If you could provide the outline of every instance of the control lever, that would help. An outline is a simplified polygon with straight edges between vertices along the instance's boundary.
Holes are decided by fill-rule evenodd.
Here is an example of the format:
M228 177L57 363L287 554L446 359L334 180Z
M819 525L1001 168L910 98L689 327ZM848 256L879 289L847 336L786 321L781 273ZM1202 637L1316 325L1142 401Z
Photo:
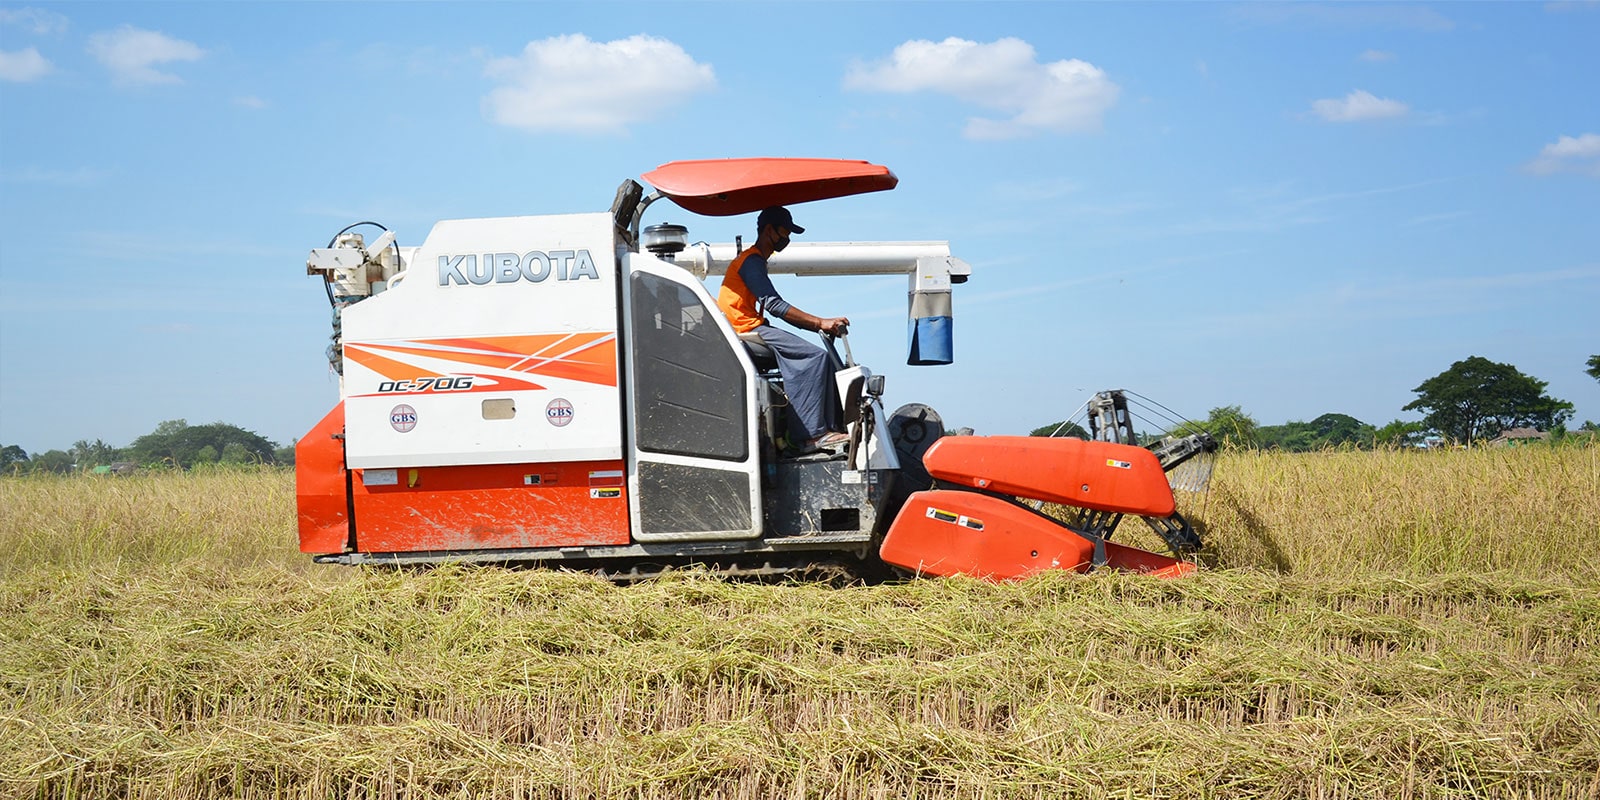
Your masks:
M849 343L847 334L841 334L837 336L823 332L818 332L831 352L832 350L837 358L837 350L833 345L836 340L843 344L845 352L842 362L845 367L851 367L856 366L856 362L854 362Z

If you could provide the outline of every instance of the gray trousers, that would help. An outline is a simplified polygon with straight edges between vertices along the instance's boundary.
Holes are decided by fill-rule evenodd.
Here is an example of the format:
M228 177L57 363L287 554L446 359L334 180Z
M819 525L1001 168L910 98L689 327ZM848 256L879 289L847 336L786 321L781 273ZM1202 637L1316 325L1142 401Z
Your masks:
M798 446L827 432L842 429L833 370L828 355L822 348L786 331L765 324L754 331L774 352L791 408L787 416L791 442Z

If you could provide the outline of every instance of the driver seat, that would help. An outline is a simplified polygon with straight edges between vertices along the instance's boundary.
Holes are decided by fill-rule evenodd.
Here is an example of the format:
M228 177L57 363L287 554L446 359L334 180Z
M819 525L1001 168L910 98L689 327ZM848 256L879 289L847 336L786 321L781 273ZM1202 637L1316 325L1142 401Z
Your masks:
M775 352L754 332L738 333L738 335L758 372L764 376L778 372L779 368Z

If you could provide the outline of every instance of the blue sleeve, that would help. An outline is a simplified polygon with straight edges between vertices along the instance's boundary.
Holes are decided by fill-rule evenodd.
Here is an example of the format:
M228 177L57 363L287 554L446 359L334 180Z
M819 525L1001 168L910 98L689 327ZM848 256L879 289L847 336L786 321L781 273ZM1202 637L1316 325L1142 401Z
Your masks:
M755 297L759 306L765 314L783 318L791 306L780 296L771 282L768 273L766 260L758 253L752 253L744 261L739 270L740 277Z

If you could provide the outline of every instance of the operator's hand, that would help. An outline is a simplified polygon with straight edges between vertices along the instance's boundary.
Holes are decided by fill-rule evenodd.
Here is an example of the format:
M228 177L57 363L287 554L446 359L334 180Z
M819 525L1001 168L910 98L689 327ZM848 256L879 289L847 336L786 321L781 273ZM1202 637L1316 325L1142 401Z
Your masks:
M818 328L821 332L833 336L837 336L846 335L848 331L849 319L840 317L842 318L823 318Z

